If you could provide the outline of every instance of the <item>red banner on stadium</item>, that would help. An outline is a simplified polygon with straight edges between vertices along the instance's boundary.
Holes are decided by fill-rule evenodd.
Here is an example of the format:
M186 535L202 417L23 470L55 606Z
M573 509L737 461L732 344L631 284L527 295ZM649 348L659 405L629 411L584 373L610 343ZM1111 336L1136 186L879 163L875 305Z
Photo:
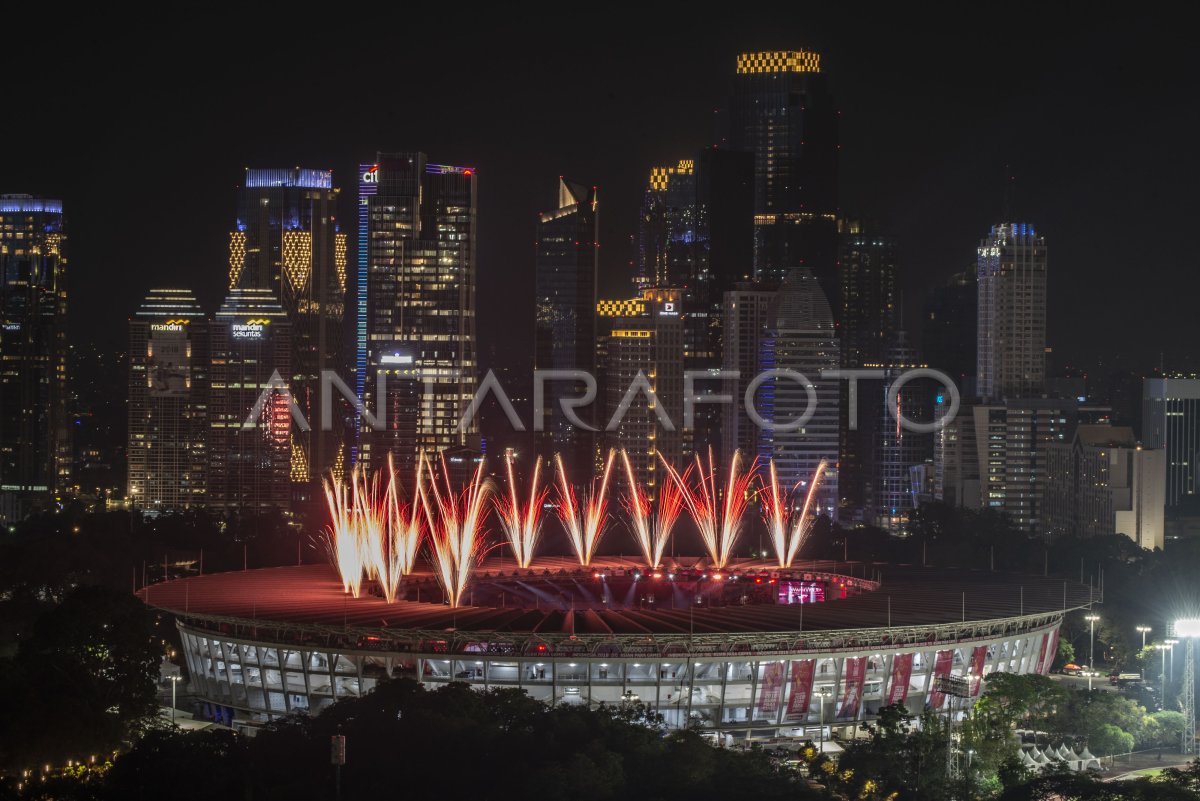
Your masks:
M760 714L773 716L778 712L782 696L782 689L784 674L784 662L770 662L765 665L762 685L760 689L758 700L758 710Z
M850 719L856 718L861 705L862 695L865 683L865 671L866 657L850 657L845 660L845 688L840 711L837 718Z
M1049 673L1057 656L1057 645L1059 640L1060 628L1056 628L1050 636L1050 643L1043 661L1040 672L1044 675Z
M976 646L973 651L970 664L971 690L972 696L978 696L982 686L983 671L987 652L987 646Z
M903 653L894 655L892 664L887 701L887 705L900 704L906 700L909 689L913 663L913 653Z
M1042 674L1046 658L1049 634L1044 634L1040 639L1040 647L1037 665L1037 673Z
M789 719L803 719L807 716L811 700L815 671L815 660L809 659L791 662L791 692L785 716Z
M945 695L936 689L938 678L950 675L953 664L953 650L937 651L932 679L933 684L929 689L929 702L932 709L939 710L945 701Z

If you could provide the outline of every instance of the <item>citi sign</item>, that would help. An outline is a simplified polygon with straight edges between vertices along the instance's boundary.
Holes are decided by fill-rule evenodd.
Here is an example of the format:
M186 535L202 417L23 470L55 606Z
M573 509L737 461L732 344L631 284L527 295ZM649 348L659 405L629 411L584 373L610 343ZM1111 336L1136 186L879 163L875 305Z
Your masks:
M364 170L360 175L361 183L368 184L378 184L378 165L372 165Z

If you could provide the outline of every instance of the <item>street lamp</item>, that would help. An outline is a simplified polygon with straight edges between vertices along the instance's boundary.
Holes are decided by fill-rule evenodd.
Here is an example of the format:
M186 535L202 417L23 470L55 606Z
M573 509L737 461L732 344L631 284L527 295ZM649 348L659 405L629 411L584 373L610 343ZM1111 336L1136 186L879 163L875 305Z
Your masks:
M176 725L175 716L176 718L176 702L177 684L181 677L177 675L173 675L169 677L172 687L171 721L172 728Z
M1161 701L1161 709L1166 710L1165 698L1167 678L1166 669L1166 654L1170 647L1165 643L1154 644L1154 648L1160 651L1162 662L1160 677Z
M1142 652L1144 652L1146 648L1146 634L1152 631L1151 627L1143 625L1136 626L1136 630L1141 633L1142 639ZM1145 677L1144 660L1143 659L1141 674L1144 681Z
M1084 619L1090 623L1089 665L1088 678L1088 690L1092 691L1092 677L1095 672L1094 651L1094 636L1095 624L1100 618L1097 614L1086 615Z
M1173 683L1173 660L1174 646L1179 643L1179 639L1167 639L1163 641L1169 648L1169 663L1168 678L1171 683Z
M824 714L825 704L831 693L830 688L822 688L817 691L820 698L819 737L819 749L820 753L824 754Z

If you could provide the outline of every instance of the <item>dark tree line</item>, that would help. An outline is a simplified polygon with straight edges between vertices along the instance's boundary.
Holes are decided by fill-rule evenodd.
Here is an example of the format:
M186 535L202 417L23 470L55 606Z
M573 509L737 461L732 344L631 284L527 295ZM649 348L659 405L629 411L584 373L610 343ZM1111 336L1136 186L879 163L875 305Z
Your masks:
M429 692L413 680L403 679L382 684L367 697L340 702L316 717L294 717L272 724L252 738L221 729L183 734L160 730L150 731L104 773L90 773L83 779L34 780L21 795L10 786L10 797L137 801L141 799L252 799L256 801L334 798L334 775L329 738L339 732L346 737L347 762L341 773L342 798L455 797L589 801L624 798L662 799L743 798L792 800L821 797L790 771L758 752L744 753L715 748L693 731L666 733L643 708L590 710L573 706L549 707L517 690L501 689L482 693L458 683Z

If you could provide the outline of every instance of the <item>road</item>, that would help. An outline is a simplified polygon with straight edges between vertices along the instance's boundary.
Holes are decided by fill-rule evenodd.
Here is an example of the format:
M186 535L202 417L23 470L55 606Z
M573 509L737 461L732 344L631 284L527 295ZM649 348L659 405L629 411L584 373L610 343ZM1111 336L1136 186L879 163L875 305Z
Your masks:
M1077 676L1071 676L1059 674L1052 674L1051 678L1064 684L1079 689L1084 690L1088 689L1088 678ZM1092 688L1107 691L1115 691L1116 687L1110 684L1107 674L1091 678Z

